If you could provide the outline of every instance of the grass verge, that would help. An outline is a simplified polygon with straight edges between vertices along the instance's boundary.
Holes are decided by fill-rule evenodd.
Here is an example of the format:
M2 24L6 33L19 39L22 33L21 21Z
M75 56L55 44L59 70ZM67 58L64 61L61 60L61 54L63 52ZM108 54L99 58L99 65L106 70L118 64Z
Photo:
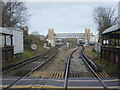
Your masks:
M37 49L39 50L33 51L34 50L25 49L23 53L15 55L13 60L12 60L5 62L2 63L2 68L6 68L11 65L14 65L21 62L26 60L37 55L39 55L39 54L47 51L48 50L42 47L41 47L39 48Z
M85 52L88 57L99 66L102 70L106 72L112 77L118 77L119 76L120 77L118 74L118 65L111 62L107 62L107 61L100 58L100 53L96 53L98 52L94 51L93 46L85 46Z
M119 76L118 73L118 65L110 62L108 63L106 60L100 59L96 61L99 63L99 67L100 65L103 69L104 70L112 77L118 77Z

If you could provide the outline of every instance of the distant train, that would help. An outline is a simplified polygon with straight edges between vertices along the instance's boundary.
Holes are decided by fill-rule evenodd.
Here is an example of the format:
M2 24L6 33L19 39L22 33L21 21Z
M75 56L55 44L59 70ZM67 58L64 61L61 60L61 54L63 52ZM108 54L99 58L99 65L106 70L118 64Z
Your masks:
M55 44L56 46L60 46L64 44L63 43L62 39L57 39L56 41L55 39Z

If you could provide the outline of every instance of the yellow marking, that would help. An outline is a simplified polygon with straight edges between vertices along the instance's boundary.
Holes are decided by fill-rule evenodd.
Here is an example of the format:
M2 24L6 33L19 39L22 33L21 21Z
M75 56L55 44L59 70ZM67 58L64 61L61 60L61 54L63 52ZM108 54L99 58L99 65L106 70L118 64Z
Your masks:
M55 77L57 77L57 73L56 71Z
M32 86L30 85L25 85L23 86L14 86L10 88L30 88Z
M98 73L98 76L101 77L100 73Z
M64 73L63 71L61 79L62 78L64 78Z
M102 79L102 72L100 72L99 75Z
M104 71L103 73L104 77L107 77Z
M51 73L50 71L50 77L54 76L53 75L52 71Z
M102 71L103 72L99 72L98 75L103 78L106 77L110 77L106 72Z
M105 71L104 74L108 77L110 77Z
M101 77L106 77L103 71L102 74L103 76Z
M54 75L53 71L51 77L55 76Z
M61 78L61 72L59 72L59 77L57 78Z
M75 89L75 88L78 89L102 89L104 87L91 87L87 86L89 87L85 86L87 87L68 87L70 90L70 88ZM120 87L108 87L108 89L120 89Z
M55 72L54 77L56 77L57 73L58 72Z
M59 72L59 78L61 78L61 72Z
M63 72L61 72L61 77L59 78L63 78Z
M10 88L28 88L32 86L30 85L26 85L28 86L24 85L25 86L14 86ZM1 88L5 88L9 86L7 85L0 85Z
M104 75L103 72L101 72L101 76L103 79Z
M56 76L57 79L59 75L59 74L57 71Z
M64 87L53 86L43 85L45 86L40 85L42 86L34 86L31 88L62 88Z
M61 78L62 74L62 72L59 73L59 78Z
M114 89L120 89L120 87L109 87L107 88Z
M53 78L55 75L55 71L52 76Z
M0 85L0 87L3 87L4 88L8 86L9 85Z
M92 87L88 86L82 87L77 86L79 87L67 87L70 89L100 89L104 87ZM41 85L35 85L34 87L33 85L32 88L62 88L64 87L55 86L43 85L45 86ZM31 86L32 85L24 85L22 86L14 86L11 88L27 88L31 87ZM120 89L120 87L108 87L108 89ZM3 85L1 86L0 84L0 87L4 88L8 86L7 85Z

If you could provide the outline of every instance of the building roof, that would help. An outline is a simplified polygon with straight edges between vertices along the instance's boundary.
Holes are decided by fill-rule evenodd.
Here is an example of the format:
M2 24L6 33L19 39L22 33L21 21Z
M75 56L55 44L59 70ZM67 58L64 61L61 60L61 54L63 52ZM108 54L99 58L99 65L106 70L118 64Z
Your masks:
M0 27L0 33L9 35L13 35L13 30L19 31L22 32L24 31L18 28L10 27L3 28L5 27Z
M6 28L0 27L0 33L4 34L13 35L13 30L10 29L10 30Z
M118 22L116 25L112 26L104 31L103 32L102 34L105 34L111 32L116 31L120 29L120 24Z

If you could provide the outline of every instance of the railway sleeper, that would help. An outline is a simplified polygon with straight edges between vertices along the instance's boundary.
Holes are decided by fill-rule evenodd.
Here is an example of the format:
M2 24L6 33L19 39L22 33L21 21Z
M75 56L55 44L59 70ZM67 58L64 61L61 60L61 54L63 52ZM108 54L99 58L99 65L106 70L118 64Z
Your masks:
M103 72L99 72L98 74L101 78L110 77L106 72L102 71Z
M93 73L87 72L70 72L69 74L69 78L70 78L83 77L95 77L91 74Z

